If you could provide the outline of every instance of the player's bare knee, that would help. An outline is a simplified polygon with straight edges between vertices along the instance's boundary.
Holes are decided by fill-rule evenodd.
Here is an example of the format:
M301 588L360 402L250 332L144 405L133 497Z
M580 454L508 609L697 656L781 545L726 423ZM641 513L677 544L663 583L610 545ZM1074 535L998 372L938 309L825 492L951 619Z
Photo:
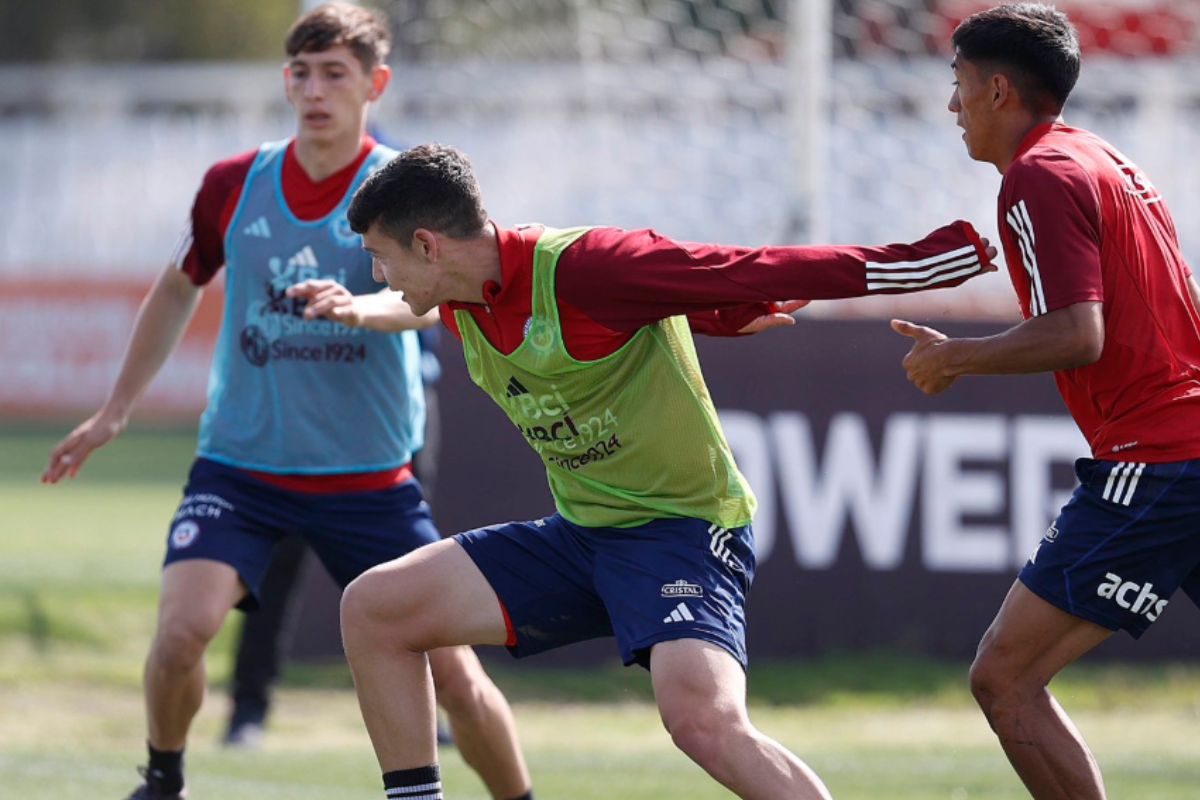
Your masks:
M359 576L346 587L340 600L340 618L343 635L348 638L359 632L366 632L372 625L376 615L375 611L377 602L373 595L374 581L369 571Z
M186 620L165 621L159 627L152 644L150 658L153 667L166 672L187 672L193 669L203 657L205 651L215 632L210 630L205 625Z
M733 739L750 734L749 727L743 720L710 708L699 707L664 715L663 722L675 745L691 759L710 771L718 765L723 757L733 750L730 743Z
M341 598L341 620L343 635L347 645L358 635L365 639L375 640L377 644L423 651L418 633L421 627L420 598L406 589L404 579L394 571L375 568L365 572L348 585Z
M971 693L982 710L987 714L994 703L996 697L1005 691L1007 681L1002 677L1001 672L987 655L985 650L981 649L970 667L968 674L968 681Z

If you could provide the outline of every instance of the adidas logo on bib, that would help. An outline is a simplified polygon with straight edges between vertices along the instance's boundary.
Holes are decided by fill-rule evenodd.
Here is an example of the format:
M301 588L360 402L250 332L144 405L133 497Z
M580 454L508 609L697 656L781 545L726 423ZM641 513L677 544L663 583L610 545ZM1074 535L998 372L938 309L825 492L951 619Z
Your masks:
M314 268L319 266L318 261L310 245L305 247L293 255L287 262L287 267L290 269L300 267L309 267Z
M248 236L269 239L271 238L271 231L267 220L265 216L261 216L244 228L243 233Z

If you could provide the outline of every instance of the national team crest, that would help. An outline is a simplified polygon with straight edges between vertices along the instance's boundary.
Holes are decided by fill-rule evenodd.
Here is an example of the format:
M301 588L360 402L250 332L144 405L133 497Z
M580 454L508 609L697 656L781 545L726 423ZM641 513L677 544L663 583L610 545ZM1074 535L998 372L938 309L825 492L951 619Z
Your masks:
M180 522L173 528L170 537L171 545L173 549L182 549L189 546L198 538L200 531L199 525L193 520L188 519Z

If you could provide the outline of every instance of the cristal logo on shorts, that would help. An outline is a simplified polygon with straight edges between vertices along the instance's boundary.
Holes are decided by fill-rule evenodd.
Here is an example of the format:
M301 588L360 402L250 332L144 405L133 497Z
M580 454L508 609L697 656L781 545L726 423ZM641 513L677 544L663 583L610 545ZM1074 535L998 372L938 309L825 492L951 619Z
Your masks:
M703 590L702 586L690 583L683 579L679 579L674 582L666 584L661 587L661 596L665 598L686 597L703 597Z
M171 545L174 549L182 549L191 545L196 539L201 531L198 524L191 520L183 520L176 525L172 530L170 537Z

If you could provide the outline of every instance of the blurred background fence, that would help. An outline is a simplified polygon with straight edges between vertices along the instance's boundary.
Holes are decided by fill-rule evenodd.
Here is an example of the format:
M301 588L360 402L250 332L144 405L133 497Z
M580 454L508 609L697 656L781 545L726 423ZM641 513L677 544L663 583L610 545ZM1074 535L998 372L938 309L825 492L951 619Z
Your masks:
M957 21L989 3L958 0L400 0L384 4L396 31L393 84L372 118L377 136L399 146L434 140L460 145L475 161L492 216L501 223L648 225L676 238L747 244L908 241L955 217L969 219L995 240L996 171L968 160L946 103L951 90L949 35ZM763 567L756 638L769 653L887 643L935 652L965 652L1070 485L1069 462L1084 449L1046 379L987 382L929 403L908 390L895 365L905 348L877 320L900 313L937 321L1014 322L1016 309L1006 277L998 273L954 291L912 299L832 303L811 310L802 331L747 342L703 344L711 384L748 473L766 502L759 522ZM203 172L214 161L293 131L280 75L282 33L303 4L287 2L96 3L57 1L5 6L0 69L0 348L0 420L16 425L90 411L109 390L141 295L171 254ZM1188 0L1078 0L1058 3L1075 18L1085 42L1085 71L1065 117L1110 139L1152 176L1173 210L1191 263L1200 259L1200 51L1200 2ZM536 459L512 455L521 445L468 389L457 355L450 355L442 523L447 530L547 510ZM207 359L219 320L219 289L210 293L197 325L148 395L143 412L192 425L204 399ZM797 630L795 609L815 605L846 609L820 627ZM1143 652L1196 653L1195 643L1167 632ZM1196 620L1182 609L1159 625L1181 631ZM895 617L895 594L909 594L908 620ZM498 483L496 463L524 463ZM901 451L916 453L911 462L887 460Z

